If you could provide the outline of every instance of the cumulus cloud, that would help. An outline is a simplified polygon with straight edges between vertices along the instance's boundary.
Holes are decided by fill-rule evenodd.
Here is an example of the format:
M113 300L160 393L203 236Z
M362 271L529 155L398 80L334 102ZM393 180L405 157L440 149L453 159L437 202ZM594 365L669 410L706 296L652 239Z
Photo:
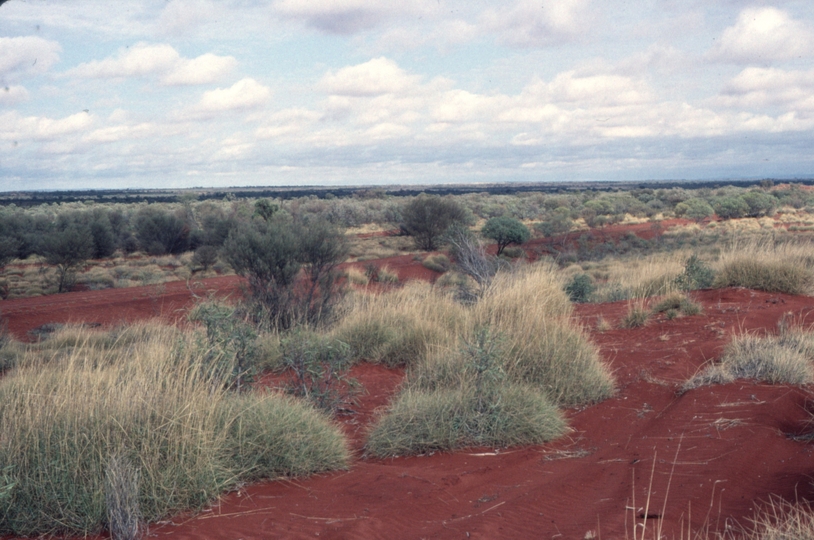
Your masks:
M320 86L323 90L330 94L349 96L371 96L402 91L418 83L420 77L409 75L393 61L384 57L380 57L358 65L343 68L334 73L329 73L322 78Z
M708 57L714 60L741 63L767 62L775 60L785 60L802 56L807 57L812 55L814 44L814 35L804 24L791 18L786 12L773 7L755 7L742 10L734 26L725 29L718 44L709 53Z
M728 107L738 107L747 109L779 107L783 107L790 112L814 112L814 70L793 70L789 71L775 68L766 68L750 67L745 69L727 83L722 92L714 101L716 104Z
M520 0L499 10L490 9L484 12L481 22L485 30L496 33L501 41L509 45L523 47L538 47L575 39L585 28L590 19L589 0Z
M185 112L184 116L203 118L211 117L224 112L249 110L258 108L266 104L271 95L270 89L251 78L245 78L226 88L220 88L204 93L200 101Z
M0 105L3 106L15 105L27 101L30 97L29 92L23 86L15 85L7 86L0 88Z
M86 130L94 123L92 115L82 112L59 119L33 116L25 117L16 112L8 112L0 115L0 140L23 141L27 140L38 141L51 141Z
M232 70L237 62L232 56L219 56L208 53L193 59L184 58L170 45L140 43L130 48L123 49L114 57L109 57L103 60L84 63L66 72L66 75L81 78L94 78L111 79L152 76L157 76L162 84L170 86L207 84L220 80Z
M45 72L59 60L59 53L63 50L57 42L43 39L35 36L13 37L0 37L0 78L6 79L18 77L24 75L40 74Z
M177 36L182 35L201 26L213 18L217 14L217 9L213 2L209 0L171 0L164 8L161 13L158 20L158 29L160 34Z
M422 13L431 9L431 4L425 0L416 0L412 2L400 3L386 3L379 0L278 0L274 5L274 10L277 15L283 18L299 20L312 27L326 33L333 34L346 35L373 28L388 20L401 15Z

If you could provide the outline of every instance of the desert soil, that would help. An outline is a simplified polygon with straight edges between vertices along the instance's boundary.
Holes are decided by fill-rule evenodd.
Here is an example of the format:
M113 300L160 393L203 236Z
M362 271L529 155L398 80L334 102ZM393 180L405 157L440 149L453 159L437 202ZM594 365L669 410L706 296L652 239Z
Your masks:
M678 393L679 385L718 356L733 335L743 332L775 332L780 318L807 325L814 323L814 298L765 293L742 289L694 291L692 297L703 305L704 314L670 320L658 316L643 328L597 331L600 316L614 328L627 311L627 303L577 305L574 318L586 327L618 380L616 396L592 407L566 410L571 430L565 437L546 445L515 448L475 448L460 452L381 460L364 457L363 444L366 428L397 390L404 372L363 363L351 372L365 389L353 414L338 417L357 454L350 470L303 479L272 481L242 487L199 514L179 516L150 526L150 537L173 539L348 538L368 539L445 538L628 538L646 522L648 539L658 526L668 538L679 538L688 530L721 529L736 522L746 525L757 507L775 495L790 501L814 498L812 445L792 438L810 430L810 389L790 386L761 384L745 380ZM47 322L84 322L110 325L154 317L179 321L196 296L240 294L241 279L233 277L205 279L190 290L185 283L169 283L163 286L81 292L1 302L0 306L12 332L20 338L30 337L28 331ZM433 277L411 257L391 262L402 277Z

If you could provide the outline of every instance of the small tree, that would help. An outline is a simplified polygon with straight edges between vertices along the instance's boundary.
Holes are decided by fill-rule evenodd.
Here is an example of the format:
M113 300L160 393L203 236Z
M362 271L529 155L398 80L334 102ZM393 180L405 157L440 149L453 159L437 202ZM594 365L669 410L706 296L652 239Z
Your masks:
M413 238L418 248L427 251L431 251L437 249L444 234L450 226L457 223L465 224L470 221L469 216L465 208L454 200L437 196L422 194L415 198L404 206L402 213L403 222L401 227Z
M92 237L88 228L74 225L63 230L54 232L44 242L44 255L48 264L55 265L57 270L58 288L59 293L69 290L74 283L76 270L88 259L92 256L94 248Z
M162 255L167 253L176 254L184 252L188 249L191 229L184 219L170 212L151 206L141 210L137 215L135 221L136 236L142 249L152 255Z
M497 254L499 256L508 245L525 243L530 237L530 232L528 228L517 219L507 216L502 216L489 219L483 227L480 233L485 237L494 240L498 246Z
M346 238L332 226L322 221L307 223L293 222L284 216L276 216L268 222L260 219L239 226L230 233L223 252L224 257L237 272L248 279L252 295L264 312L262 317L278 328L287 328L300 321L316 323L325 318L341 292L337 285L336 266L343 261L347 253ZM305 268L305 279L297 280L298 273Z

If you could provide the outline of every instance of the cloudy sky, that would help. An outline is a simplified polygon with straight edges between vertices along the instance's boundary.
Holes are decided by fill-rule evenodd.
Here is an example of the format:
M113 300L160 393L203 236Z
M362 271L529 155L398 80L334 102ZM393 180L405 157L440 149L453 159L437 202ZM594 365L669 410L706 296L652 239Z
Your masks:
M814 1L738 0L265 0L10 0L0 6L0 191L26 189L428 183L784 177L814 177Z

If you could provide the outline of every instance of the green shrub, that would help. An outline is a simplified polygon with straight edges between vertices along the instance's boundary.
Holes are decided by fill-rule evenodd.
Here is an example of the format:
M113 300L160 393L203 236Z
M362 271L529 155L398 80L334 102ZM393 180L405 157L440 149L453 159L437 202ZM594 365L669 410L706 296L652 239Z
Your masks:
M595 286L590 276L583 273L574 276L570 282L566 285L565 290L572 302L583 303L589 302L595 290Z
M408 202L402 209L401 214L403 220L402 229L408 234L413 237L416 245L420 250L431 251L437 249L444 234L450 226L457 223L462 224L468 224L471 220L471 216L463 206L453 199L430 195L422 194Z
M334 413L350 401L355 385L355 381L347 377L347 372L352 364L351 349L348 344L329 336L324 336L312 331L297 328L289 335L281 339L283 365L293 373L293 379L286 388L291 394L305 399L321 410Z
M705 289L711 287L715 279L715 272L710 268L694 254L686 260L683 272L674 280L679 289L686 290Z
M526 242L530 237L530 232L524 224L515 218L507 216L490 218L484 225L480 231L483 236L496 242L498 247L497 252L497 256L501 255L506 247L512 244L521 244Z

